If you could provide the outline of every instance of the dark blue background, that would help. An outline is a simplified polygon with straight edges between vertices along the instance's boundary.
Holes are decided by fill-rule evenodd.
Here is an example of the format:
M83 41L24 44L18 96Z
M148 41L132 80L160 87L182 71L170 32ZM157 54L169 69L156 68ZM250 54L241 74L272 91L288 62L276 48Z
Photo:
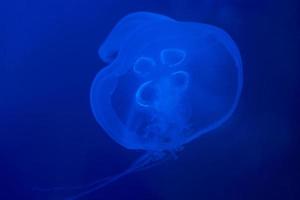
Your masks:
M245 81L241 101L237 110L229 121L218 129L186 145L176 161L169 161L155 168L128 176L101 190L90 195L86 199L100 199L199 200L207 200L300 199L299 128L300 65L299 60L300 51L299 6L296 1L224 0L122 0L47 0L43 1L31 0L2 0L0 4L0 194L0 200L21 199L62 199L69 192L45 193L32 192L31 188L35 186L45 187L54 186L80 185L123 170L142 153L126 150L109 138L95 121L91 113L89 103L89 91L91 82L98 71L106 65L98 58L97 50L116 22L126 14L136 11L150 11L164 14L179 20L204 22L218 26L230 33L239 46L243 60Z

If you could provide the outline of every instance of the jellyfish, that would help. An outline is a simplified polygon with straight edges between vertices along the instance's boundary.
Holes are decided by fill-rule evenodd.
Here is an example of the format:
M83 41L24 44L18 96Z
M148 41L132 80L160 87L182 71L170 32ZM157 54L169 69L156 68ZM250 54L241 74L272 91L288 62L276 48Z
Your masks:
M233 113L237 106L241 94L243 78L242 73L242 63L238 47L228 34L221 29L211 25L193 22L181 22L163 15L146 12L136 12L126 16L118 22L99 49L99 57L108 65L100 70L93 81L90 92L90 99L91 109L96 121L114 141L129 150L141 150L146 152L123 172L100 180L83 187L86 190L68 199L78 199L109 184L130 173L150 168L171 157L176 157L176 153L186 144L206 133L221 126Z

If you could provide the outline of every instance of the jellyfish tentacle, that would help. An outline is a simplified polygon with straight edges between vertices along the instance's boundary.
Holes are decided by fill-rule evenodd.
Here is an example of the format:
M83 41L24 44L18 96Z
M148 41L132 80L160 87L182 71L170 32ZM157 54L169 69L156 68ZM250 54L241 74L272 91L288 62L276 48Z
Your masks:
M112 176L99 180L87 185L88 186L82 186L83 189L88 188L87 190L80 193L74 196L72 196L65 199L67 200L75 200L79 199L104 187L129 174L147 169L151 168L160 164L166 160L168 159L167 155L169 155L162 152L147 152L130 165L127 169L122 172Z
M164 159L165 155L167 155L163 152L147 152L131 164L127 169L122 172L115 175L109 176L102 179L97 180L85 185L75 186L71 186L67 187L63 186L59 187L44 188L36 187L32 188L32 191L38 192L42 192L50 193L62 191L71 191L86 190L74 196L69 197L64 200L75 200L85 196L104 187L125 176L134 172L142 171L153 167L158 165L167 160L168 159Z
M97 180L86 185L72 186L67 186L69 187L63 186L59 186L55 187L45 188L36 187L32 188L32 191L43 192L54 192L63 191L70 190L68 191L77 190L82 190L86 188L89 188L95 185L98 185L105 182L111 178L113 177L111 176L98 180Z

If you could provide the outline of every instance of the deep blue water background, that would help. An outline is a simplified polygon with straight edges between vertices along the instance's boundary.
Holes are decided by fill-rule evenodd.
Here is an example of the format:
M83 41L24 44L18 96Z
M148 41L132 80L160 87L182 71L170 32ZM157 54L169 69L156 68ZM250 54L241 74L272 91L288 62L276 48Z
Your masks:
M299 43L300 39L299 18L299 3L290 1L281 1L197 0L143 0L90 0L86 1L72 0L47 0L43 1L31 0L13 0L0 3L0 200L27 199L62 199L67 193L42 194L30 191L32 187L66 186L83 184L123 170L142 153L124 149L108 137L94 119L90 111L89 98L90 85L96 73L105 66L96 53L98 48L117 21L128 13L136 11L149 11L167 15L179 20L196 21L216 25L230 33L239 46L244 64L244 89L238 109L227 123L218 129L186 145L176 161L169 161L155 168L128 176L101 190L90 195L86 199L94 199L199 200L285 199L289 200L300 199L299 112L300 80Z

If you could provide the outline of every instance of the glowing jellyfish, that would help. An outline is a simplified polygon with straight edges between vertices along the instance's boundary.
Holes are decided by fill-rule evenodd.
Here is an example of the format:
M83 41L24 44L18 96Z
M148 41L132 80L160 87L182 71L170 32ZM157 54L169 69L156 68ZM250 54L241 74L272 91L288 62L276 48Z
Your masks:
M171 154L175 154L177 149L196 138L218 127L231 116L237 105L241 93L242 83L242 65L239 51L236 45L229 35L219 28L205 24L189 22L180 22L161 15L143 12L139 12L125 16L114 28L99 50L100 58L109 65L98 73L92 84L90 96L91 108L97 121L112 139L127 149L133 149L144 150L146 153L122 173L96 182L90 185L88 190L72 198L75 199L103 187L108 184L129 173L149 167L164 159Z

